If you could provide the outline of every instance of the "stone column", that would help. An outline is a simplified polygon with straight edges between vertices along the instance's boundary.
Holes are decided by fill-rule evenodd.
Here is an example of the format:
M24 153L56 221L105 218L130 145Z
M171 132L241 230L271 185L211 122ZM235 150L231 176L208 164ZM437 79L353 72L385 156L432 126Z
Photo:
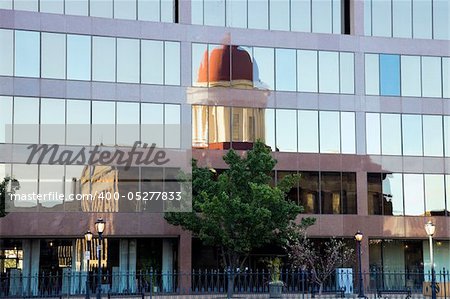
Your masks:
M180 236L179 242L178 257L178 272L179 274L178 285L181 294L187 293L191 289L192 259L192 238L190 232L183 231Z

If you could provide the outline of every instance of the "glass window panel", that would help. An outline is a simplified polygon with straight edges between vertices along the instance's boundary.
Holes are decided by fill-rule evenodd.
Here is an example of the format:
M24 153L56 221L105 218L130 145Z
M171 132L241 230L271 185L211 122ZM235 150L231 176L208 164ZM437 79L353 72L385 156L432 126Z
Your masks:
M379 55L377 54L365 54L365 84L366 94L369 95L379 95Z
M368 215L383 215L383 205L385 201L382 190L382 178L380 173L367 173L367 178L368 200Z
M341 152L345 154L355 154L356 150L356 142L355 131L356 133L355 124L355 112L341 112Z
M192 24L203 25L203 0L191 0L191 20ZM149 0L147 1L151 1L153 0Z
M403 200L403 179L402 174L398 173L386 173L382 174L383 180L382 185L383 191L384 215L404 215Z
M340 125L339 112L329 111L320 111L319 115L320 125L320 153L340 153Z
M274 48L265 48L253 47L253 56L254 60L253 67L253 74L254 86L260 89L267 89L274 90Z
M81 180L90 180L89 173L89 168L85 166L69 165L65 167L65 201L72 202L74 200L70 200L69 197L72 194L76 195L82 193L82 188L85 183ZM85 191L89 194L89 187L88 185Z
M174 0L161 0L161 22L174 22L174 8L175 10Z
M423 132L424 156L438 156L443 157L443 133L442 120L442 116L427 115L423 115Z
M127 39L117 38L117 82L134 83L139 83L139 71L140 73L139 59L140 55L139 50L139 40L135 39Z
M227 20L227 26L232 27L246 28L247 26L247 1L245 0L236 0L234 1L226 1L227 10L226 14Z
M319 153L319 146L318 142L319 138L319 124L318 111L314 111L298 110L298 136L299 152Z
M300 172L301 178L299 184L299 190L300 204L304 209L304 213L311 213L318 214L320 213L319 206L319 172Z
M448 212L450 209L450 175L445 175L445 181L446 203L446 207L447 215L449 215Z
M277 0L275 1L269 1L270 13L269 11L270 21L270 30L288 30L290 29L289 20L289 6L290 0Z
M425 182L425 199L426 215L431 216L445 216L445 206L444 175L440 174L424 174Z
M450 39L450 22L449 24L450 16L450 2L447 0L433 0L433 38L438 39Z
M401 84L402 96L412 96L421 97L421 67L420 56L407 56L401 55Z
M163 42L161 41L141 40L141 82L151 84L163 84L163 46Z
M40 0L40 12L50 13L54 13L63 14L64 12L64 0Z
M446 57L443 57L442 60L442 69L443 75L442 73L443 83L443 97L446 98L450 98L450 58Z
M381 152L381 142L380 144L381 139L380 132L381 132L380 125L380 113L366 113L366 146L367 154L379 155Z
M115 145L115 125L116 115L115 102L110 102L92 101L92 145Z
M237 88L244 88L253 87L253 68L252 47L239 46L231 45L231 74L230 78L231 80L231 85Z
M353 94L354 92L354 55L353 53L349 53L341 52L340 55L340 92L342 93Z
M0 96L0 143L11 143L12 131L12 97ZM1 176L0 179L1 181Z
M95 17L99 17L112 18L113 16L113 0L96 0L92 1L92 0L90 2L90 15Z
M442 97L441 90L441 57L430 57L422 56L422 93L423 97Z
M341 173L337 172L322 172L321 175L320 187L321 193L321 204L322 214L341 214L341 205L342 207L341 198Z
M14 9L17 10L34 11L38 11L38 0L14 0Z
M207 0L209 1L204 1L204 24L206 25L221 26L225 26L225 0Z
M143 103L141 105L141 141L150 144L155 143L157 147L164 147L163 141L163 125L164 123L163 104Z
M164 107L164 148L180 148L181 144L181 122L180 105L165 104Z
M356 181L356 173L344 172L342 174L342 190L341 195L342 193L341 213L346 214L357 214Z
M400 115L394 114L381 114L381 126L382 148L382 155L401 155L401 124Z
M15 76L34 77L39 77L40 71L40 32L23 31L15 30Z
M371 36L372 34L372 1L363 1L364 7L364 35L367 36Z
M413 0L413 38L419 38L432 39L432 0Z
M311 0L291 0L291 7L290 11L291 21L291 30L294 31L307 32L311 32Z
M276 80L276 89L283 91L296 91L296 50L286 49L276 49L276 76L275 74Z
M90 145L90 133L91 111L91 102L84 100L67 100L66 106L67 106L67 133L66 143L70 145Z
M39 193L45 195L49 195L54 198L52 198L49 200L41 200L42 207L49 209L45 211L63 211L64 207L64 200L59 198L59 194L64 194L64 188L65 182L64 177L65 171L63 165L40 165L39 170ZM56 196L50 195L54 192L58 192Z
M0 9L12 9L12 6L13 0L2 0L4 1L0 1Z
M67 79L78 80L91 80L91 36L73 35L67 35Z
M38 193L38 165L14 164L12 170L12 175L15 179L19 181L20 186L19 190L20 194L27 194ZM26 207L36 207L38 201L34 200L29 200L25 201L14 201L14 207L18 208L19 207L23 208Z
M405 211L405 215L410 216L419 216L424 215L425 210L424 201L424 191L423 174L404 174L404 189Z
M393 18L393 36L395 37L412 38L412 25L411 27L412 21L411 19L412 15L412 0L401 0L399 1L392 1L393 15L392 20Z
M339 93L339 53L337 52L319 51L319 92L330 93Z
M380 54L379 58L380 60L380 94L387 96L400 96L400 56L396 55Z
M276 109L276 142L277 148L276 146L277 151L286 152L297 152L297 134L293 134L293 128L296 128L297 126L296 110ZM286 128L292 128L288 130Z
M276 148L275 143L275 116L274 109L265 109L265 136L264 140L266 145L270 146L272 151L275 151Z
M106 81L113 82L115 81L116 61L116 53L115 38L93 36L93 51L92 55L93 59L92 66L93 67L92 74L92 79L95 81Z
M22 143L37 144L39 137L39 98L34 98L14 97L14 120L13 118L14 125L14 134L13 138L14 143Z
M341 34L341 0L332 0L332 4L333 22L333 33L337 34Z
M248 28L259 29L268 29L269 9L269 0L248 0Z
M121 19L137 20L136 19L136 0L128 1L130 0L114 0L114 18Z
M139 103L117 102L117 145L125 145L132 146L135 142L140 140L139 127L140 118Z
M169 85L180 85L180 42L165 42L164 53L164 84Z
M88 12L89 10L88 6L89 0L65 0L65 13L71 15L75 15L88 16Z
M65 79L66 73L66 35L64 34L45 33L43 32L41 37L42 47L41 67L42 69L41 76L44 78Z
M193 43L192 46L192 86L207 86L208 79L207 77L208 71L207 73L208 67L208 50L206 44L197 44Z
M391 37L391 0L372 0L372 34L375 36L382 36Z
M228 54L224 55L224 53L230 53L230 46L226 45L209 44L208 47L208 79L209 87L221 86L225 85L226 86L230 86L230 72L227 70L230 70L230 61L229 57L232 55ZM205 69L202 69L202 76L201 81L205 81L204 76Z
M196 105L192 105L192 147L197 148L208 148L208 106Z
M258 109L252 108L246 108L232 107L232 142L253 142L261 137L263 137L260 131L260 124L261 116ZM258 133L258 135L255 139L255 137Z
M209 117L208 126L208 136L210 147L213 146L213 148L222 148L224 144L228 144L231 138L230 136L231 122L231 108L222 106L209 106L208 117Z
M156 21L156 22L160 21L160 1L150 0L138 0L138 18L139 20L150 21Z
M65 130L66 132L65 123L66 110L65 105L65 100L59 99L46 99L42 98L41 101L41 133L40 131L41 136L40 140L42 144L65 144Z
M13 75L13 61L14 63L13 54L13 30L0 29L0 75L11 76Z
M325 1L312 1L312 32L321 33L332 33L332 1L330 0Z
M305 92L318 92L318 70L317 55L317 51L301 50L297 50L297 69L298 91Z
M446 157L450 157L450 116L444 116L444 145L445 155Z
M423 154L422 149L422 120L420 115L408 115L404 114L402 117L402 129L403 151L403 155L407 155L420 156Z

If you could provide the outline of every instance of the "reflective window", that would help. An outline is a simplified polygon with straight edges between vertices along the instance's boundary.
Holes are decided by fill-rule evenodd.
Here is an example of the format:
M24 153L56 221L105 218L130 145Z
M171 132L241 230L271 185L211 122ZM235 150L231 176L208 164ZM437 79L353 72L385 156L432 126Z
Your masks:
M203 13L203 0L191 0L191 20L192 24L196 24L200 25L204 24ZM149 0L146 1L153 2L155 1Z
M41 75L44 78L64 79L66 75L66 34L42 33L41 38L42 46L41 44L42 49L41 68L42 68Z
M247 26L247 1L245 0L236 0L234 1L226 1L226 8L227 26L231 27L246 28Z
M382 185L383 191L384 215L403 215L404 210L403 201L403 179L402 174L396 173L383 173L382 176L383 180Z
M91 36L73 35L67 35L67 79L78 80L91 80Z
M443 97L446 98L450 98L450 58L446 57L443 57L442 60L442 69L443 75L442 73L443 87Z
M93 36L93 48L92 55L93 59L92 66L92 80L97 81L105 81L114 82L115 80L116 53L115 38L101 37Z
M426 215L433 216L445 216L445 206L444 175L438 174L424 174L425 186L425 199Z
M291 2L291 8L290 12L291 24L291 30L294 31L307 32L311 32L311 1L307 0L295 0Z
M320 183L321 190L321 214L340 214L342 205L341 200L341 173L337 172L321 172L321 185Z
M135 1L123 0L114 0L114 18L136 20L136 0Z
M75 15L88 16L89 6L89 0L65 0L65 12L66 14Z
M422 122L421 115L408 115L404 114L402 117L402 131L403 151L403 155L421 156L423 154L422 149Z
M450 201L449 203L450 197L450 175L445 175L445 187L446 201L446 210L449 211L450 205ZM447 215L449 215L448 213L447 211Z
M450 2L447 0L433 0L433 38L438 39L450 39L450 27L449 23L450 17Z
M42 98L41 101L41 117L40 121L41 125L40 138L40 142L44 144L65 144L65 119L66 113L65 100L59 99L46 99Z
M12 107L12 97L10 97L0 96L0 143L11 143L12 131L12 112L13 114ZM1 175L0 179L2 179Z
M342 188L341 195L342 193L341 214L357 214L357 200L356 193L357 195L356 184L356 173L343 172L341 175L342 177Z
M90 143L91 105L91 101L73 100L67 100L66 104L67 108L67 131L66 143L70 145L89 145Z
M289 20L289 16L290 0L279 0L275 1L269 1L270 11L269 13L270 17L270 29L273 30L288 30L290 29Z
M142 142L146 142L150 145L154 142L159 148L164 146L163 142L164 130L163 126L164 120L163 104L141 103L141 138Z
M191 65L192 72L192 86L206 86L208 81L207 75L208 65L208 61L207 57L208 57L207 44L198 44L192 43L192 67Z
M132 146L135 142L140 140L139 128L140 114L139 107L139 103L117 102L117 145L125 145Z
M423 97L442 97L441 88L441 57L428 57L424 56L422 59L422 93Z
M382 189L382 178L380 173L367 173L368 205L368 215L383 215L384 209L382 209L386 206L388 207L387 203L391 203L386 200L386 198L383 194Z
M312 1L312 31L318 33L333 33L332 26L332 1Z
M381 114L381 119L382 153L384 155L401 155L401 126L400 115L392 114Z
M341 118L341 152L345 154L353 154L356 152L356 148L355 141L356 143L355 132L356 132L355 125L355 112L340 112Z
M164 60L163 49L163 42L159 41L143 40L141 42L141 82L151 84L163 84L163 64Z
M0 1L0 9L12 9L12 6L13 0L3 0L5 1Z
M412 36L412 25L411 27L412 19L411 21L412 15L412 4L411 0L403 0L399 1L392 1L393 17L392 15L393 29L392 27L394 37L411 38Z
M319 124L318 111L314 111L298 110L298 147L299 147L298 151L301 152L319 153L319 135L318 137L319 129Z
M450 157L450 117L448 116L444 116L444 147L445 155L446 157Z
M372 34L372 1L363 1L364 7L364 35L367 36L371 36Z
M164 72L164 84L169 85L180 85L180 44L177 42L164 42L164 63L165 67Z
M382 36L391 37L391 1L383 0L372 0L372 32L374 36Z
M14 126L13 139L14 143L22 143L37 144L39 141L39 99L35 98L15 97L14 100L14 120L13 118Z
M379 155L381 152L381 142L380 144L381 139L380 132L381 132L380 127L380 114L376 113L366 113L366 148L367 154L371 155Z
M296 91L296 50L286 49L276 49L276 76L275 74L276 82L276 89L283 91Z
M138 20L150 21L154 21L158 22L160 19L160 1L150 0L138 0Z
M103 0L99 1L90 1L90 15L95 17L99 17L112 18L113 16L113 0Z
M267 89L274 90L274 48L264 48L254 47L253 50L254 50L253 55L254 60L253 67L253 72L254 86L261 89Z
M180 105L165 104L164 107L164 147L169 148L180 148L181 144L181 128L180 109Z
M320 111L319 115L320 125L320 153L340 153L340 125L339 112L329 111Z
M13 75L13 61L14 63L13 54L13 31L11 30L0 29L0 75L11 76Z
M443 157L443 135L442 118L441 116L427 115L423 115L423 134L424 156L438 156Z
M297 152L297 141L295 129L297 125L296 111L294 110L276 109L276 135L277 151L286 152Z
M209 108L208 115L209 119L208 124L208 137L209 143L219 148L223 147L223 143L228 143L231 139L231 111L230 107L216 106L210 106Z
M38 165L18 164L14 164L12 167L12 176L20 182L20 193L25 194L38 193ZM20 207L22 208L27 207L29 208L36 207L37 204L37 200L17 201L17 199L14 203L14 207Z
M424 191L423 174L404 174L404 189L405 211L405 215L410 216L419 216L424 215L425 208L424 203Z
M320 213L319 192L319 172L300 172L301 178L299 184L299 190L300 204L304 209L304 213L313 213L318 214Z
M421 97L421 76L420 78L421 71L421 67L420 56L401 56L401 86L402 96L410 96Z
M40 0L40 8L39 6L40 12L53 13L63 14L64 12L64 0Z
M175 10L174 0L161 0L161 22L174 22L174 8Z
M207 0L209 1L204 1L203 5L204 13L204 24L206 25L221 26L225 26L225 0Z
M269 7L269 0L248 0L248 11L251 12L248 16L248 28L261 29L268 29Z
M340 91L341 93L352 94L354 93L354 55L353 53L349 53L341 52L340 55Z
M38 11L38 0L14 0L14 9L17 10L34 11Z
M413 0L413 38L432 38L432 0Z
M115 102L97 101L92 101L92 145L115 145L115 123L116 115Z
M297 50L297 69L298 91L307 92L318 92L318 70L317 55L317 51Z
M34 77L39 77L40 73L40 32L22 31L15 30L15 76Z
M335 52L319 51L319 92L330 93L339 93L339 52Z
M379 58L378 54L365 54L365 86L366 94L371 95L379 95Z
M266 145L270 146L272 151L276 151L275 138L275 114L274 109L265 109L265 122L264 124L265 136L264 140Z
M140 73L139 64L139 59L140 55L139 50L139 40L133 39L127 39L117 38L117 82L134 83L139 83L139 71Z
M400 62L399 55L380 54L379 58L380 62L380 94L388 96L400 96Z
M342 11L341 4L341 0L332 0L332 15L333 29L332 33L339 34L343 33L341 28L341 24L343 20L341 18L341 9Z
M49 192L58 192L58 194L64 194L64 173L65 173L63 165L39 165L39 192L42 194L52 194ZM42 201L42 206L53 212L58 211L64 211L64 199L55 198L51 200Z

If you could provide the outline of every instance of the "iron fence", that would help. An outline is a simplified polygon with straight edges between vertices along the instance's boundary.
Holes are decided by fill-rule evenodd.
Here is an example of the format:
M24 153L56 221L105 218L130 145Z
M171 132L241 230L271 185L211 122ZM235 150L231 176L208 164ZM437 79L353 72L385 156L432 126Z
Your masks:
M104 270L99 282L96 273L76 272L67 269L54 273L40 273L33 275L24 275L18 270L0 274L0 298L51 297L86 297L86 292L94 298L100 286L102 296L107 297L132 295L149 297L163 295L189 295L226 294L228 287L232 282L233 294L268 294L271 274L268 270L244 270L240 271L222 270L195 270L190 273L164 272L151 270L125 273L121 272ZM404 298L409 294L413 297L420 298L431 294L431 273L427 272L399 271L387 271L379 270L362 273L364 285L363 290L366 296L373 298L381 297ZM319 285L315 283L311 272L294 269L280 270L280 279L283 283L283 294L298 294L297 298L307 298L314 297L319 291ZM322 288L323 292L335 296L344 295L348 297L353 296L359 292L358 275L352 268L339 268L325 281ZM437 295L441 298L450 299L449 270L443 269L435 273Z

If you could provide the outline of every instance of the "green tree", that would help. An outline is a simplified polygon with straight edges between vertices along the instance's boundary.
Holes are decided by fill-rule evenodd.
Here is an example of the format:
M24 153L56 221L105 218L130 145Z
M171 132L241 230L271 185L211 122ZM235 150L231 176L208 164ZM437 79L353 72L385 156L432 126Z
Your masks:
M9 196L9 194L14 193L18 190L20 189L20 185L18 181L15 179L9 176L7 176L1 181L0 186L0 217L4 217L7 213L6 208L6 200Z
M190 231L208 245L216 246L220 249L224 265L230 269L242 268L250 252L254 249L269 243L279 243L284 244L288 237L298 226L306 227L314 223L314 218L302 218L300 224L296 224L295 220L303 208L286 199L286 194L298 181L300 177L296 175L285 176L276 186L271 186L271 173L276 164L276 160L272 157L270 148L258 141L254 145L253 149L248 151L243 157L231 149L223 158L228 167L225 171L218 175L210 169L198 167L194 159L192 167L192 185L193 213L166 213L165 217L168 222ZM232 286L229 281L229 298Z

